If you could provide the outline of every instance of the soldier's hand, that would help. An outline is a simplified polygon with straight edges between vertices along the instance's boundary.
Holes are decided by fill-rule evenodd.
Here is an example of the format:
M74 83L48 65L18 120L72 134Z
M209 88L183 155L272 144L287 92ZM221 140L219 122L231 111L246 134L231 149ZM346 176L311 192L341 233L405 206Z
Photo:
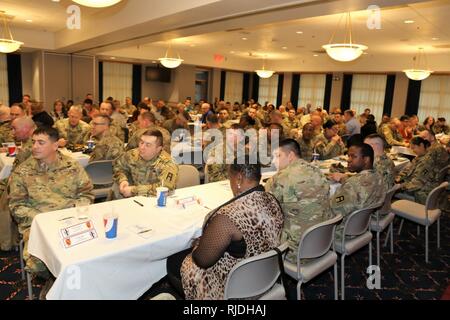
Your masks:
M58 141L58 146L60 147L64 147L66 146L68 141L63 138L60 138Z
M337 135L333 136L331 140L335 143L341 145L343 144L343 142L340 136L336 134Z
M123 192L121 192L123 196L127 198L132 196L132 187L128 186L127 186L123 188Z
M122 181L119 186L119 190L121 194L122 193L123 194L124 193L124 189L129 186L129 185L128 181Z

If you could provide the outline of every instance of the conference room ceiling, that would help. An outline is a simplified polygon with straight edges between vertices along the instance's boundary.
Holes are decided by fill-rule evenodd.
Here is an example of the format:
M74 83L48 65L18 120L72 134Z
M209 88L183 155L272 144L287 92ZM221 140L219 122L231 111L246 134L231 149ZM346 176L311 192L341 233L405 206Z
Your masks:
M371 13L366 8L375 1L316 1L250 0L245 2L232 0L222 1L200 0L189 2L189 7L182 1L173 0L153 4L156 10L152 14L135 12L140 8L148 7L149 1L126 0L115 6L104 9L82 8L82 31L72 31L65 28L67 14L64 9L73 2L61 0L59 4L51 1L10 0L0 2L2 10L20 12L27 6L28 15L11 13L16 16L12 25L22 36L25 30L32 32L45 30L54 35L53 41L48 41L53 47L43 49L59 52L94 54L106 59L114 57L116 61L151 62L163 56L169 44L184 59L184 63L210 67L251 71L262 66L262 58L266 57L266 67L280 71L398 71L411 67L418 47L424 47L431 68L437 71L450 72L450 1L377 1L381 11L381 29L369 29L366 24ZM335 42L343 42L345 17L337 24L347 10L352 11L352 29L353 41L369 47L365 55L353 62L341 63L331 60L321 48L322 44L327 44L335 31ZM25 19L34 19L31 24ZM112 25L110 21L121 21ZM406 20L414 21L407 25Z

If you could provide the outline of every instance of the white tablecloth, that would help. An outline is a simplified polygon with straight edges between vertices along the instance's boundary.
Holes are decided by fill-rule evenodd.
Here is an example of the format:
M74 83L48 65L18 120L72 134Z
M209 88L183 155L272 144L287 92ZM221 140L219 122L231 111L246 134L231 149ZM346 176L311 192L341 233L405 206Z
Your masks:
M12 168L15 157L9 157L4 153L0 153L0 179L4 179L9 177L11 173ZM77 160L84 168L88 163L89 159L89 155L84 154L81 152L71 152L66 149L60 149L61 153L70 156L74 159Z
M138 197L91 205L89 215L98 234L98 238L67 249L63 247L58 231L65 227L64 223L77 224L75 209L66 209L37 215L32 223L28 251L43 261L57 279L47 295L47 299L137 299L166 274L166 257L189 247L191 240L200 235L204 218L211 208L216 208L233 197L228 180L214 183L176 190L174 197L170 197L166 208L156 208L156 198ZM119 228L117 240L109 240L104 237L103 214L111 211L113 207L119 215ZM186 209L175 208L175 199L194 195L202 196L202 206L195 205ZM128 228L136 224L150 226L153 230L149 238L145 239ZM72 215L73 219L57 221ZM134 199L145 205L142 207L135 203Z

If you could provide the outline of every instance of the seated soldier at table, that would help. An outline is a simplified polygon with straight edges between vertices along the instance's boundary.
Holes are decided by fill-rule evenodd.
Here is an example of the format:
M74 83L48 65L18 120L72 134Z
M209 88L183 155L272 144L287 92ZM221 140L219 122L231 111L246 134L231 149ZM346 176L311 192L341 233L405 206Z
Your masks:
M386 192L383 180L377 172L373 169L374 155L374 151L370 145L364 143L359 145L356 144L351 146L348 151L348 168L350 172L356 172L357 174L346 179L343 183L330 198L330 205L333 213L343 215L343 222L337 227L336 234L337 238L341 240L343 228L347 217L355 211L361 209L383 202ZM339 183L344 175L339 173L335 173L329 177Z
M94 117L92 121L92 133L91 137L95 144L95 146L90 156L89 162L103 160L115 160L124 152L123 143L118 137L111 134L109 128L110 128L111 118L105 115L99 115Z
M60 147L70 147L78 145L84 145L88 139L90 134L90 127L88 124L81 120L82 116L82 110L80 106L72 106L68 112L68 118L57 121L54 126L58 131L60 138L58 142Z
M155 115L151 112L146 112L139 115L137 122L138 122L136 130L133 131L133 133L128 142L126 148L127 151L138 147L140 139L143 133L150 129L157 130L161 132L163 136L163 143L165 151L170 154L171 150L171 134L164 128L156 125L156 120Z
M19 231L22 235L25 244L23 256L26 262L26 270L48 278L48 271L44 264L38 259L29 255L27 250L28 246L29 233L32 221L35 216L41 213L68 208L80 205L90 205L94 199L92 192L93 187L88 175L78 162L58 152L59 135L57 130L53 128L42 127L35 130L32 138L33 144L31 157L17 167L12 174L9 183L9 208L12 215L18 224Z
M204 152L207 156L206 161L205 173L208 177L208 183L225 180L228 179L228 174L227 165L236 157L239 143L244 137L243 131L239 124L233 124L230 129L226 129L226 134L222 142L218 141L210 144L205 148Z
M32 144L33 146L32 137L33 133L36 128L34 121L28 117L16 118L12 123L12 130L14 137L15 141L22 143L17 153L14 161L12 170L20 164L29 158L32 154Z
M438 186L438 178L434 168L434 163L430 156L428 150L430 146L430 142L418 136L416 136L411 139L410 144L411 148L417 156L412 160L411 164L401 171L399 175L395 178L395 182L401 184L401 190L407 195L414 197L414 201L424 205L427 197L431 190Z
M125 125L125 121L121 124L116 120L112 118L111 118L112 120L110 124L110 131L112 135L117 136L123 143L125 140L125 133L124 129ZM101 115L105 115L110 117L116 112L116 107L113 103L112 101L105 101L100 104L100 113ZM91 123L92 125L92 120Z
M303 126L302 131L302 135L298 142L300 146L302 159L308 162L310 162L311 161L313 156L316 139L315 135L314 126L309 122Z
M299 241L304 231L311 226L330 218L329 193L330 186L326 178L320 170L320 169L301 159L301 152L298 143L293 139L287 139L280 142L279 148L274 151L273 161L278 171L278 173L268 180L265 186L265 190L275 196L280 203L284 213L285 221L283 229L282 242L288 241L290 249L287 255L287 260L293 263L297 262L297 252Z
M338 156L344 154L345 149L345 145L340 136L337 134L339 129L337 124L332 120L328 120L323 126L324 132L317 137L316 140L315 145L317 153L319 153L321 160L325 160L333 158Z
M171 190L175 190L178 172L178 167L168 153L163 150L163 136L159 130L149 129L142 134L139 143L139 147L126 152L115 161L113 169L113 178L114 182L110 198L114 197L116 199L137 196L156 196L156 188L163 186Z
M0 143L12 142L13 140L13 136L11 130L10 109L9 107L0 104Z
M386 192L394 186L395 172L395 165L391 158L385 153L385 141L380 135L376 134L371 134L364 139L364 143L366 143L370 145L374 151L375 158L374 163L374 169L383 179Z
M402 127L403 126L401 122L398 118L392 118L389 123L381 127L381 131L379 133L386 141L387 143L390 147L395 146L403 146L407 147L408 145L409 144L405 142L399 131Z
M429 155L433 163L431 167L434 168L435 175L438 175L441 169L448 165L449 157L448 153L446 152L446 148L437 140L434 133L428 130L423 131L419 132L419 136L431 143L428 151Z

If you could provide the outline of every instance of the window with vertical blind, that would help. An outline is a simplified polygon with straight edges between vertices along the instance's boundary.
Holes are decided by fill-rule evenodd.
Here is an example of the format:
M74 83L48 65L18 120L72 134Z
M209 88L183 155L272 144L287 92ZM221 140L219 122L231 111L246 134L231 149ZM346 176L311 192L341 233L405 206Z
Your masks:
M267 103L272 103L276 108L278 85L278 74L274 74L269 78L260 78L259 81L258 102L263 105L264 105L267 100L269 102Z
M310 102L313 108L319 107L323 108L325 92L326 78L326 74L300 74L300 83L297 106L305 107Z
M9 105L9 98L8 81L7 60L6 54L0 54L0 103L5 105Z
M352 79L351 100L350 109L356 110L356 115L362 114L366 108L370 109L375 118L378 123L381 121L382 117L385 96L387 77L387 75L363 74L354 74Z
M438 117L444 117L448 122L450 119L450 76L446 75L433 75L422 81L420 95L418 113L419 121L423 122L427 116L432 116L436 119Z
M241 103L242 98L243 86L243 73L239 72L226 72L225 85L224 101L229 102L232 104L237 101L237 102Z
M103 95L104 99L110 96L124 103L125 97L132 97L132 64L122 63L103 62Z

